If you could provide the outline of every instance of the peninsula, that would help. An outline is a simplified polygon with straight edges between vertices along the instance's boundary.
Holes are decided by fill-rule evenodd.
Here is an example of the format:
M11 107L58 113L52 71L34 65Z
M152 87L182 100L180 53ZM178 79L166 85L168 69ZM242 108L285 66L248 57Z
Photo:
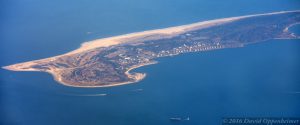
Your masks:
M167 56L173 56L184 53L205 51L228 48L242 47L249 44L261 42L273 39L299 39L300 37L293 33L289 32L288 28L296 24L300 24L300 11L284 11L271 13L251 15L227 18L205 21L187 25L134 33L101 39L83 43L80 48L65 54L43 59L20 63L2 67L5 69L15 71L38 71L47 72L53 75L56 81L66 86L81 87L106 87L138 82L147 75L143 73L132 73L131 70L139 67L156 63L155 59Z

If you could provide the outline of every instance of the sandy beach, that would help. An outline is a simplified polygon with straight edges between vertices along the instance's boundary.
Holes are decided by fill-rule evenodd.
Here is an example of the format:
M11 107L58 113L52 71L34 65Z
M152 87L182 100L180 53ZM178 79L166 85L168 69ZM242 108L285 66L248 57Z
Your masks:
M53 76L56 81L66 86L73 87L89 88L102 87L111 87L115 86L124 85L128 84L135 83L145 78L146 76L146 74L142 73L137 73L134 75L133 75L129 73L130 71L143 66L155 64L158 62L149 62L151 63L147 63L134 66L128 69L125 73L128 77L134 79L134 81L123 82L117 83L113 83L108 85L92 86L81 86L71 85L67 83L64 82L60 77L59 73L56 72L56 73L52 71L46 71Z
M201 29L209 27L226 23L245 18L253 17L257 16L261 16L277 14L285 13L290 12L297 12L298 10L296 11L283 11L270 13L262 14L258 14L242 16L226 18L211 20L207 21L203 21L191 24L178 26L153 30L151 30L139 32L132 33L123 35L99 39L87 42L85 42L77 49L68 53L67 53L63 55L68 55L78 53L89 50L101 47L106 47L114 45L121 44L134 40L137 40L146 36L152 36L150 35L160 34L168 36L172 36L175 35L194 30L199 29Z
M284 11L269 13L262 14L258 14L242 16L226 18L212 20L199 22L191 24L172 27L153 30L131 33L123 35L115 36L106 38L98 39L95 40L82 43L80 47L77 49L67 53L60 55L47 58L25 62L2 67L2 68L15 71L31 71L34 69L27 69L25 70L21 68L28 67L29 67L34 64L42 62L48 62L52 60L56 60L59 57L70 55L83 52L101 47L107 47L115 45L127 43L131 41L138 41L138 40L147 36L155 35L159 34L163 36L169 37L186 32L198 29L201 29L209 27L226 23L234 21L241 19L257 16L261 16L277 14L292 12L299 12L300 10L295 10L297 11Z
M163 37L172 37L186 32L205 28L222 24L246 18L257 16L261 16L277 14L292 12L299 12L299 10L295 11L283 11L263 14L259 14L243 16L234 17L218 19L206 21L185 25L173 27L145 31L132 33L123 35L105 38L95 40L87 42L82 43L79 48L70 52L60 55L48 58L37 60L30 61L17 64L1 67L8 70L17 71L41 71L30 67L33 65L50 62L55 60L60 57L67 56L84 52L98 48L103 47L107 47L120 44L125 44L133 41L137 42L145 40L150 40L157 39ZM64 83L60 75L60 70L64 69L52 69L48 71L44 71L42 72L47 72L53 75L56 81L60 82L62 84L67 86L78 87L107 87L128 84L134 82L126 82L100 86L73 86L69 84ZM142 64L137 66L133 66L124 73L130 78L134 78L136 81L142 80L145 76L145 74L141 74L131 75L129 71L142 66L147 65L154 64L150 63L148 64Z

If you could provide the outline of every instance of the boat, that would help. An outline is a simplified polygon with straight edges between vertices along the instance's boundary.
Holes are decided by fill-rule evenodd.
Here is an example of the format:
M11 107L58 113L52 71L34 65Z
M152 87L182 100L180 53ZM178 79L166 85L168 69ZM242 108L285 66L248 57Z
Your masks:
M188 117L184 120L189 121L191 119Z

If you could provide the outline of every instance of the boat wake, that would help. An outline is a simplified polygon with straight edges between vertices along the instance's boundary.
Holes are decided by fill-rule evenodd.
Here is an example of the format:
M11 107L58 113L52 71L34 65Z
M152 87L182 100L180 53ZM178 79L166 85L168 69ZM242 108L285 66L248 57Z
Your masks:
M65 95L72 96L82 96L89 97L102 96L107 96L107 94L105 93L101 93L97 94L67 94Z
M300 94L300 91L291 91L289 92L285 92L288 94Z

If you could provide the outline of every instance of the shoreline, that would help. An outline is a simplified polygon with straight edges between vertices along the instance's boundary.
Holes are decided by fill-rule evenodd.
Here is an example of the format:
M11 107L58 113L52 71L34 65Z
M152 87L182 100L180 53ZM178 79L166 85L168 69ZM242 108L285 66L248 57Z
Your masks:
M65 82L59 77L58 73L54 73L57 72L59 72L59 70L47 70L45 71L33 69L31 70L23 70L21 71L28 72L42 72L47 73L53 76L54 80L60 84L64 85L64 86L80 88L93 88L110 87L124 85L134 83L136 83L140 81L146 77L146 74L144 73L139 73L136 75L143 75L142 77L134 78L135 79L134 81L130 81L118 83L113 83L109 85L105 85L91 86L85 86L71 85ZM152 62L146 63L138 65L135 65L129 68L125 73L129 78L132 78L132 74L128 73L131 71L138 68L149 65L156 64L158 63L155 61ZM11 71L19 71L14 69ZM7 69L10 70L12 69Z
M37 62L42 61L55 60L60 57L71 55L91 50L102 47L107 47L120 44L124 44L129 42L129 40L137 40L142 37L161 34L162 35L171 35L169 36L175 35L189 31L190 31L203 28L207 28L213 26L231 22L234 21L246 18L258 16L263 16L270 15L287 13L292 12L300 12L300 10L293 10L291 11L281 11L268 13L258 14L253 14L249 15L232 17L216 19L203 21L198 22L184 25L168 27L166 28L162 28L151 30L142 31L138 32L128 33L127 34L114 36L102 38L85 42L84 42L76 49L66 53L55 56L30 61L26 61L21 63L17 63L10 65L6 66L2 66L2 68L10 70L15 68L9 68L14 65L21 64ZM14 69L17 71L21 71L23 70L18 70Z
M206 28L209 27L226 23L246 18L258 16L264 16L268 15L281 14L291 12L300 12L300 10L295 10L291 11L281 11L268 13L260 14L253 14L249 15L232 17L216 19L203 21L198 22L184 25L167 27L168 28L161 28L152 30L148 30L139 32L135 32L122 35L118 35L116 36L98 39L82 43L79 48L62 55L67 55L74 54L93 49L100 47L108 47L113 45L122 44L127 42L132 39L129 38L137 39L141 37L158 34L176 35L182 33L189 31ZM108 43L103 43L106 42L110 42L110 44Z
M168 28L162 28L137 32L129 33L127 34L114 36L110 37L102 38L82 43L79 48L69 52L61 55L61 56L66 55L70 55L90 50L101 47L107 47L115 45L127 43L131 40L137 40L141 37L149 36L154 35L160 34L165 35L175 35L186 32L205 28L222 24L227 23L238 20L251 17L262 16L270 15L287 13L292 12L300 12L300 10L294 10L292 11L281 11L268 13L258 14L253 14L249 15L232 17L216 19L208 20L184 25L167 27Z
M2 68L7 70L16 71L31 71L46 72L52 75L56 81L65 86L74 87L90 88L101 87L109 87L123 85L138 82L146 77L146 73L138 73L130 74L129 72L132 70L144 66L158 63L155 61L143 64L135 65L129 68L124 72L127 77L135 80L117 83L113 83L106 85L85 86L75 85L69 84L63 81L60 74L63 69L59 68L52 68L48 70L41 70L32 68L33 65L43 63L48 63L54 61L58 58L72 55L93 50L102 47L108 47L116 45L129 43L133 43L145 40L151 40L164 37L172 37L190 31L202 29L223 24L251 17L262 16L287 13L292 12L300 12L300 10L295 10L293 11L283 11L261 14L257 14L242 16L233 17L217 19L205 21L184 25L171 27L145 31L132 33L104 38L94 40L87 42L82 43L79 48L76 49L67 53L47 58L30 61L25 62L21 63L17 63L12 65L4 66ZM289 28L293 25L287 27L284 31L287 32Z
M65 86L73 87L88 88L100 88L117 86L129 84L134 83L136 83L140 81L146 77L146 74L144 73L139 73L136 75L143 75L142 77L134 78L136 80L132 81L128 81L119 83L113 83L109 85L105 85L91 86L85 86L71 85L64 82L57 76L59 75L56 75L51 72L46 71L46 72L51 74L51 76L52 74L55 80L56 81ZM150 65L158 63L154 61L155 62L151 62L143 64L133 66L128 69L125 73L130 79L132 75L132 74L128 73L132 70L136 69L140 67ZM43 72L42 70L41 72Z

